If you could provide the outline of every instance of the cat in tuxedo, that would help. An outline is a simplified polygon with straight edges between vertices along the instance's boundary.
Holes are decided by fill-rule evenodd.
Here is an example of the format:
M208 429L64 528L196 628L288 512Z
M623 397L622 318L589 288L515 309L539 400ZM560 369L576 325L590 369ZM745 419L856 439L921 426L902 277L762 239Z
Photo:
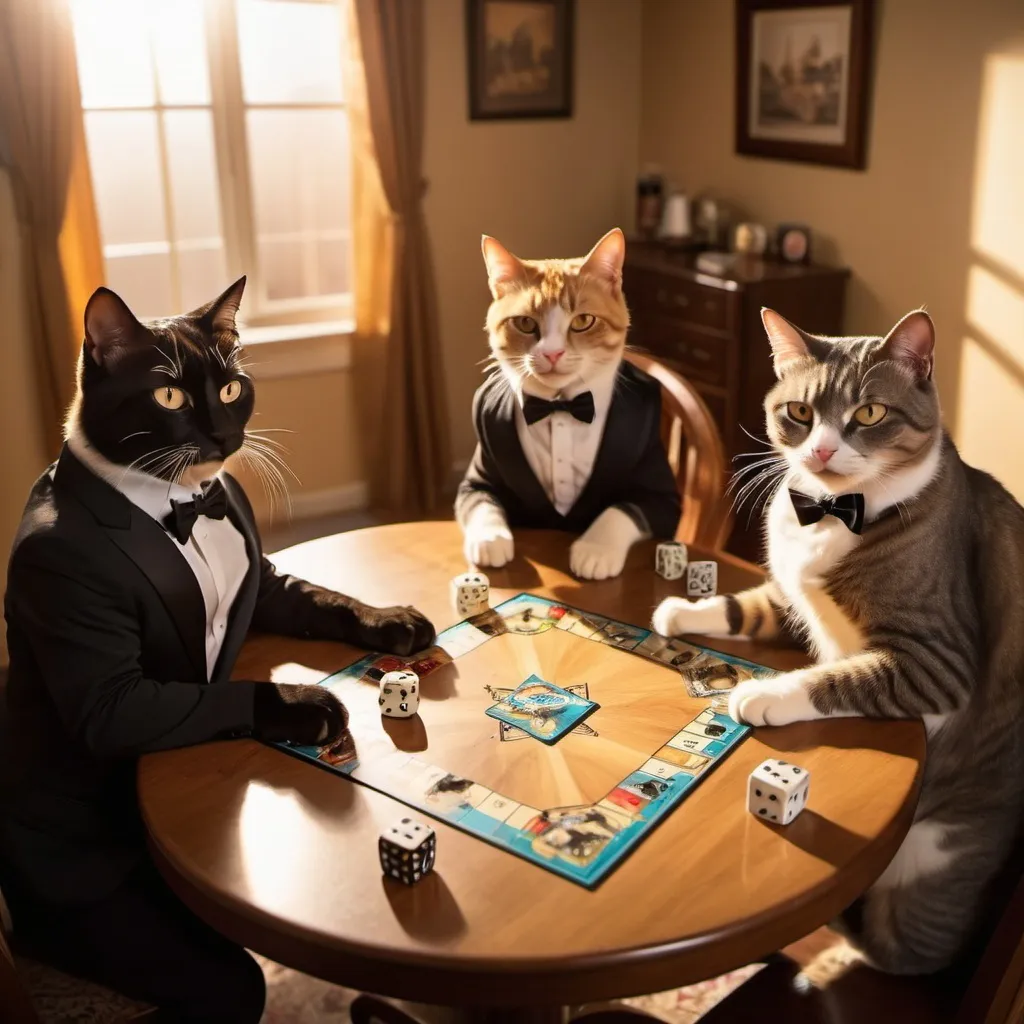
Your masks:
M584 579L602 579L619 575L630 547L643 537L673 538L680 516L680 497L660 436L661 390L655 381L623 360L630 317L621 286L626 243L620 229L612 229L583 259L520 260L493 238L483 237L483 252L492 298L486 325L495 367L474 397L473 415L478 445L456 496L455 515L463 530L467 560L482 567L505 565L514 555L513 527L562 529L578 535L569 550L571 572Z
M142 324L114 292L100 287L87 305L76 397L68 417L64 450L33 487L12 551L5 602L10 664L0 743L0 885L11 907L16 936L40 959L159 1006L178 1020L257 1021L263 1008L263 980L256 961L191 915L166 888L148 861L135 787L136 760L144 753L220 739L246 736L305 744L329 744L342 736L348 720L344 707L323 687L228 680L249 628L300 637L321 638L406 655L432 643L434 627L412 607L377 608L277 572L263 554L252 510L243 489L222 467L237 452L259 460L266 447L248 427L256 392L243 364L235 322L245 278L206 306L182 316Z

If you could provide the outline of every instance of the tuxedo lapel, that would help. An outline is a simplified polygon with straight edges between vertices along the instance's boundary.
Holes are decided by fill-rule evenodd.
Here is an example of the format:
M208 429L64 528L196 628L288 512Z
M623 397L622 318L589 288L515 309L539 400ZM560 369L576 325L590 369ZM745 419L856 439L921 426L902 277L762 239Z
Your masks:
M231 609L224 639L213 674L211 682L224 682L228 681L241 647L245 640L251 623L259 591L261 552L259 540L254 523L246 511L247 505L238 496L239 485L229 476L224 476L224 483L228 498L228 517L244 538L248 562L246 574Z
M182 643L200 679L207 680L205 645L205 607L202 592L194 574L175 542L158 523L80 463L65 446L59 459L54 477L54 486L69 492L90 509L113 542L126 554L151 583L174 623Z
M490 396L489 409L484 410L483 422L487 425L491 450L504 478L511 489L527 509L547 514L557 514L544 489L528 462L518 436L515 417L516 397L508 386L500 386L493 389Z

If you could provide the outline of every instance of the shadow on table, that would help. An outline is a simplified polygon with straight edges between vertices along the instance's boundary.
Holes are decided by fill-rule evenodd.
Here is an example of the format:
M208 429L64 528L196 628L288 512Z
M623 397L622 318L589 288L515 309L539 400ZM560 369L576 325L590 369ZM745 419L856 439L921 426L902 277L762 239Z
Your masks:
M868 841L867 837L846 828L826 818L811 808L807 808L788 826L765 825L779 833L782 838L799 849L836 867L840 867L849 863L852 852L862 848Z
M382 875L381 884L386 897L399 924L407 934L421 941L440 941L455 939L466 931L466 921L452 893L439 872L435 869L414 885L408 886Z

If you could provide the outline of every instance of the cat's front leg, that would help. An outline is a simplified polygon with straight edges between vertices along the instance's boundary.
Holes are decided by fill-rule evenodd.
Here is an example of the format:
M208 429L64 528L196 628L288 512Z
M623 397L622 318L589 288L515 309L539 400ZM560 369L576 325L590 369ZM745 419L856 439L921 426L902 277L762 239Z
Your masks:
M759 586L731 595L722 595L695 601L674 597L663 600L654 613L652 623L654 630L663 636L679 636L687 634L703 634L715 636L738 636L756 639L769 639L778 636L782 630L782 621L787 602L774 582L769 580Z
M488 500L478 502L470 511L463 525L464 535L464 555L470 564L483 568L501 568L514 557L514 546L512 534L507 522L504 511L496 502Z
M598 516L585 533L574 542L570 549L570 568L573 574L581 579L600 580L618 576L622 570L629 551L633 544L644 536L634 519L619 508L611 507Z
M969 699L971 671L967 664L954 669L952 665L939 663L935 654L918 644L912 643L906 648L877 647L831 663L787 673L770 680L752 680L739 684L730 694L729 711L734 719L754 725L779 725L828 717L922 718L926 715L942 715L962 709Z

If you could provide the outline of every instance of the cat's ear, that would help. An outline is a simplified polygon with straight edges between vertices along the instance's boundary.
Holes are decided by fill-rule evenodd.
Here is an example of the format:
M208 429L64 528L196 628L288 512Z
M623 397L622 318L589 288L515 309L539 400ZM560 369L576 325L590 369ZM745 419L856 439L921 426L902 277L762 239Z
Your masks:
M625 255L625 237L620 228L613 228L599 240L584 260L581 272L602 279L616 289L621 286L622 272Z
M508 250L497 239L483 234L481 244L482 252L488 275L488 284L493 297L497 299L513 285L525 280L525 267L522 261Z
M935 333L934 324L930 317L922 308L909 313L900 320L887 335L878 353L878 358L892 360L907 366L919 379L931 379L933 370L933 356L935 341Z
M236 333L236 319L246 282L246 276L243 275L219 296L211 302L193 312L191 316L200 320L205 320L215 334L225 332Z
M88 301L84 315L85 333L85 349L97 365L109 367L136 344L145 330L127 305L116 293L105 287L98 287Z
M787 364L797 360L804 359L812 355L806 338L800 330L779 314L765 306L761 308L761 318L771 346L776 376L781 378Z

